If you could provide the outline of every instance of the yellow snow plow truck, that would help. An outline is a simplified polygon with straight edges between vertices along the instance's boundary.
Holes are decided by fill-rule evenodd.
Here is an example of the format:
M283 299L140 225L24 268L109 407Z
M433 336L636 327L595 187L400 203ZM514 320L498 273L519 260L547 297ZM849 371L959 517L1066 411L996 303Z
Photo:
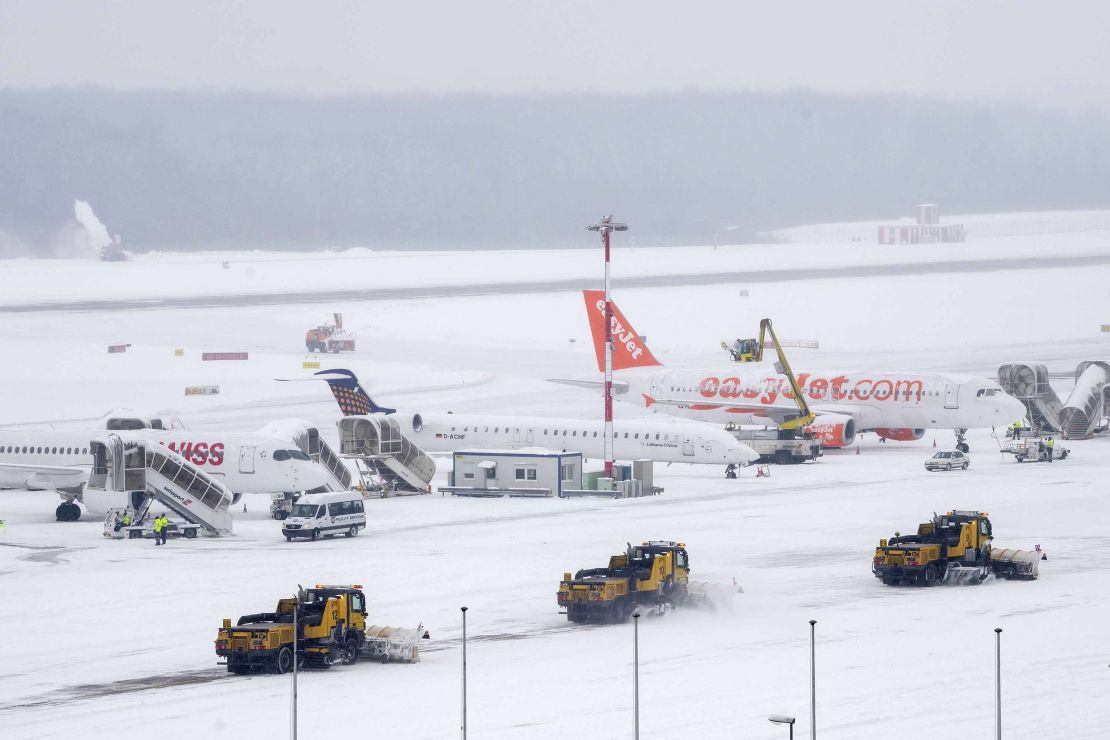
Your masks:
M945 582L979 584L993 572L997 577L1008 579L1031 580L1038 578L1038 563L1045 555L1041 552L992 548L993 537L991 524L987 512L967 511L950 511L943 515L934 515L931 521L919 525L917 534L896 536L881 540L874 554L872 572L884 585L913 584L930 586Z
M557 594L558 605L565 609L569 621L576 622L624 623L637 608L661 613L672 607L701 597L697 589L691 594L689 578L689 561L685 544L672 541L647 541L638 546L629 545L624 553L611 556L608 567L578 570L575 574L565 573Z
M419 658L419 640L428 636L422 625L414 629L366 626L366 599L360 585L318 585L313 588L298 590L298 596L279 600L276 611L242 616L233 628L230 619L224 619L215 642L216 655L225 659L229 673L269 672L286 673L292 670L295 660L298 667L328 668L337 663L351 664L364 657L386 662L417 662Z

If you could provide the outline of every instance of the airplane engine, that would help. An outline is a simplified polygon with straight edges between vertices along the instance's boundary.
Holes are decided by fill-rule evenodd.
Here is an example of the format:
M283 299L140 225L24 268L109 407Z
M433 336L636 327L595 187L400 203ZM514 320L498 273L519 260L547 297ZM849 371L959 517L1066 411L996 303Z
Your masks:
M925 434L926 429L918 428L877 428L872 431L882 438L897 441L913 441L921 439Z
M808 426L804 428L804 432L813 433L821 443L822 447L835 448L849 447L856 439L856 425L854 419L850 416L842 414L821 414Z

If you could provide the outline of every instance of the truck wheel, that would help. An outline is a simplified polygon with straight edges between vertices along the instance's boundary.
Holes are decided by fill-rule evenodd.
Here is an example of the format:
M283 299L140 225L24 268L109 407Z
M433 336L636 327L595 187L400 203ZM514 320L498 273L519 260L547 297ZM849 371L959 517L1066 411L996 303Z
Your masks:
M320 535L320 530L318 529L313 529L311 533L311 541L317 541Z
M359 653L358 642L356 636L349 636L345 643L345 655L344 659L346 664L354 664L358 661Z
M189 528L184 531L184 537L189 539L197 537L197 530L193 528Z
M937 584L939 580L939 572L934 564L929 564L924 570L924 575L923 582L925 586L932 586Z
M283 646L278 652L276 656L274 665L275 669L278 674L285 674L291 672L293 665L293 652L289 646Z
M345 534L345 536L349 538L357 535L358 531L358 526L351 526Z
M287 542L291 542L293 539L292 535L286 534L285 537L287 541Z
M627 621L628 615L628 611L624 599L616 603L613 608L611 618L612 623L617 624L621 624Z
M778 450L774 456L774 463L780 465L785 465L790 463L792 457L789 451L785 450Z
M278 511L273 514L273 518L280 521L286 519L288 515L288 513L284 511Z

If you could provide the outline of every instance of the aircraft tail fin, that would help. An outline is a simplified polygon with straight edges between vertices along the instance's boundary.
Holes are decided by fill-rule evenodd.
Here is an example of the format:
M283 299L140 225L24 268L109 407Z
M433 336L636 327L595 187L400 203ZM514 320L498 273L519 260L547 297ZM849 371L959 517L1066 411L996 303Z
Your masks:
M612 302L612 334L613 342L612 365L613 371L639 367L661 366L661 364L652 354L643 340L635 331L614 302ZM605 305L604 290L584 290L583 293L596 355L600 372L605 370Z
M337 377L324 377L328 384L344 416L365 415L374 413L393 414L397 409L382 407L376 404L361 385L353 372L345 369L320 370L315 375L329 375Z

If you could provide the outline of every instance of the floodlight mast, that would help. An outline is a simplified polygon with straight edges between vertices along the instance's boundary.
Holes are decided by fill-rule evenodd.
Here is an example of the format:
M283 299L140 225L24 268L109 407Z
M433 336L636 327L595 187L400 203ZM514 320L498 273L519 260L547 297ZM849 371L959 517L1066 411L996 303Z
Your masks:
M600 232L604 249L605 337L605 365L604 396L605 418L604 461L605 477L611 478L613 473L613 456L612 375L612 307L610 295L610 234L614 231L628 231L628 224L614 222L611 214L588 226L587 230Z

